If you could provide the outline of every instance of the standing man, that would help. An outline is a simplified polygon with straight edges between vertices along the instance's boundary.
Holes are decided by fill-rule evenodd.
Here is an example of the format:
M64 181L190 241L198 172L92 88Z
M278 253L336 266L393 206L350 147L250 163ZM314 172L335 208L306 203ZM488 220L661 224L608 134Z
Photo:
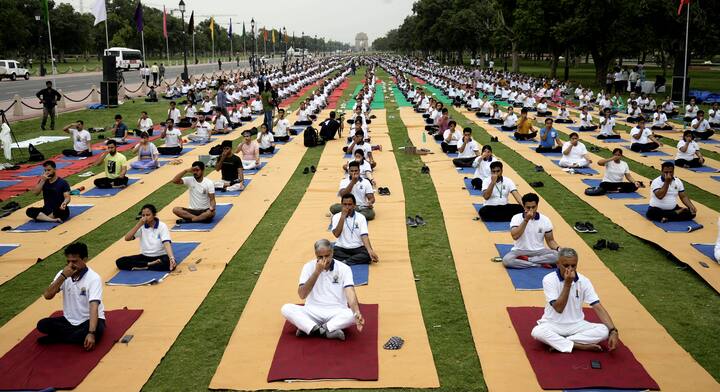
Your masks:
M50 129L54 130L55 126L56 112L55 108L57 104L57 102L62 98L58 91L52 88L52 81L46 81L46 88L37 92L36 96L40 101L43 106L43 117L40 129L45 130L48 115L51 120Z
M156 62L152 65L151 70L153 78L153 86L157 86L158 85L159 77L159 68Z
M52 317L41 319L37 324L37 330L45 335L37 339L40 344L62 343L83 345L85 350L92 350L103 335L105 328L105 321L104 306L102 302L102 281L99 275L87 266L88 252L87 247L84 243L76 242L67 246L64 251L67 263L63 269L57 273L51 285L45 290L43 295L46 300L52 300L56 294L62 291L63 295L63 315L58 317Z
M70 185L63 179L58 177L56 171L56 165L54 161L48 160L43 163L44 171L36 185L30 191L36 195L43 193L43 207L39 208L35 207L28 207L26 211L27 216L37 221L52 222L61 223L69 218L69 209L68 205L71 199L70 194Z
M299 282L298 294L301 299L305 300L305 305L287 304L282 306L281 313L289 322L298 328L295 336L320 336L330 339L345 340L345 334L342 330L355 324L359 333L363 330L364 320L359 308L359 302L355 292L352 271L349 266L339 261L334 260L332 245L326 238L316 241L314 247L316 258L306 263L302 270Z
M273 120L273 110L275 105L272 92L272 87L269 81L265 81L265 86L263 91L260 95L261 101L264 114L264 122L266 125L268 132L272 132Z
M164 80L165 76L165 68L163 63L160 63L159 68L159 77L161 81Z
M222 81L218 87L218 92L216 96L216 101L217 107L225 117L226 119L230 117L229 113L227 112L228 100L226 92L225 91L224 84Z
M598 343L608 339L608 348L610 352L617 348L619 333L608 313L601 303L590 280L577 272L578 256L575 250L571 248L564 248L559 251L558 270L543 277L543 289L546 300L545 310L543 315L531 332L532 337L550 346L552 350L568 354L574 350L604 351ZM602 323L592 323L585 320L583 309L583 303L590 305L600 319Z
M193 222L210 223L215 215L216 205L214 183L209 179L204 177L205 164L200 161L194 161L190 169L186 169L180 172L173 178L172 183L180 185L185 185L189 190L189 208L181 207L174 207L173 212L179 219L175 222L179 224ZM187 174L192 174L192 176L184 176Z

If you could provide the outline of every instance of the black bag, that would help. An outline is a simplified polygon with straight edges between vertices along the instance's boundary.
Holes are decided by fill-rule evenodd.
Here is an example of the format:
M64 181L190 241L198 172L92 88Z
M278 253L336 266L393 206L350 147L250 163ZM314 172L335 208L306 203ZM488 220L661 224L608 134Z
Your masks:
M209 151L210 156L211 155L218 156L222 153L223 149L222 145L218 144L219 145L212 146Z
M314 147L320 144L319 141L320 141L317 130L314 128L310 126L308 126L305 130L303 135L304 139L304 146L307 147Z
M590 187L585 190L584 193L589 196L601 196L606 194L606 190L603 188L598 186L596 187Z
M32 144L29 144L28 148L29 156L29 161L35 162L44 161L45 159L44 155Z

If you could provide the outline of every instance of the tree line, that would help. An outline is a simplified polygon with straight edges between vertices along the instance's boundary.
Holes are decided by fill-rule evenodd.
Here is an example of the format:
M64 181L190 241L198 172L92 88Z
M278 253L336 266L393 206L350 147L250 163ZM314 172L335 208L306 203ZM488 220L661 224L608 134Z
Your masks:
M561 56L566 58L591 57L595 67L595 75L599 84L604 84L606 72L625 57L657 63L665 70L671 64L679 75L684 67L684 45L687 7L678 15L679 0L419 0L413 4L412 12L400 26L373 42L373 49L428 56L433 55L444 61L461 63L465 55L481 59L486 56L509 64L512 71L519 72L519 56L550 59L551 77L556 77ZM690 7L689 50L691 58L709 59L720 54L720 0L693 0Z
M48 52L47 24L36 20L36 15L40 15L41 0L0 0L0 20L5 22L0 30L0 58L39 58L43 50ZM104 22L93 27L94 18L90 12L80 13L69 4L49 1L50 22L55 56L60 62L68 55L80 55L86 58L100 56L106 46ZM141 37L135 26L134 19L137 0L109 0L107 6L109 45L141 49ZM146 57L166 58L166 43L163 33L163 11L143 5L144 34ZM307 36L294 38L292 32L288 32L287 47L305 48L312 52L321 51L347 50L350 46L346 43ZM181 55L183 50L183 24L178 10L167 10L168 42L171 56ZM212 43L209 18L196 16L203 11L196 10L195 23L195 48L198 56L210 55ZM275 53L284 53L285 43L279 27L272 28L267 26L267 42L264 41L263 26L256 26L256 32L258 53L262 55L266 44L268 54L272 53L273 46L272 39L273 30L275 35ZM244 35L241 21L235 20L233 25L232 44L234 54L242 54L244 47L250 54L253 44L250 22L246 22ZM216 18L214 25L214 43L216 56L230 55L229 23L224 19L221 25ZM187 35L188 54L192 55L192 37ZM190 10L185 12L185 29L187 30Z

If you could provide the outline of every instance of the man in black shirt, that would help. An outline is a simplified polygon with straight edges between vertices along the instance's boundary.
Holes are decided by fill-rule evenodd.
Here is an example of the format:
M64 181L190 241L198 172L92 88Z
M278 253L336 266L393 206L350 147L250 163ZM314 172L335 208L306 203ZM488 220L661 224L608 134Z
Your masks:
M42 208L34 207L28 207L26 211L26 215L34 220L48 222L56 222L61 223L68 219L70 213L68 205L70 201L70 185L63 179L58 177L56 173L56 165L54 161L49 160L43 163L44 171L36 185L30 191L37 195L42 192L44 204Z
M244 175L242 161L238 156L233 154L232 149L232 141L226 140L221 143L222 148L222 152L218 158L216 165L216 171L221 171L221 181L215 182L215 188L225 191L240 191L244 189Z
M336 115L335 111L330 111L330 117L321 123L320 124L320 135L323 140L331 140L335 139L335 135L341 127L341 123L336 120Z
M47 121L47 117L50 116L51 120L51 130L54 130L55 125L56 113L55 109L57 102L62 98L58 91L52 88L52 82L47 80L46 85L46 89L41 90L36 93L36 97L40 100L40 102L43 106L43 117L41 125L41 129L45 130L46 123Z

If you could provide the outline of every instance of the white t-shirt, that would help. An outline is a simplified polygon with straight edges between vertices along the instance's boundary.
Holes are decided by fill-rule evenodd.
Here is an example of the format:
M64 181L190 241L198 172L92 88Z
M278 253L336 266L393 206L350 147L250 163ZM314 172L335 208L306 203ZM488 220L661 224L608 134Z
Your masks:
M196 130L195 134L199 137L204 138L210 138L211 126L207 121L202 121L204 122L198 122L196 126Z
M142 119L140 119L139 124L139 129L142 131L149 131L153 126L154 125L152 119L148 118Z
M693 139L689 144L684 141L686 140L680 140L677 144L677 153L675 159L683 159L689 161L696 158L695 153L700 149L697 143ZM686 152L682 152L680 149L686 145L687 143L688 145Z
M615 124L615 119L611 117L607 118L603 117L600 121L601 121L601 126L600 135L610 136L615 135L614 131L613 131Z
M259 148L266 149L271 147L273 142L274 142L274 135L268 132L264 134L262 133L258 133L257 137L258 145L259 143Z
M364 151L364 159L369 159L369 154L373 153L372 152L372 148L370 144L363 142L362 144L358 144L356 143L352 149L352 152L349 148L351 144L352 146L352 142L347 146L348 148L347 154L355 155L353 153L359 149Z
M630 134L632 138L632 143L636 143L645 144L649 143L649 138L652 134L651 130L647 128L645 128L641 130L637 127L633 127L630 132ZM634 138L636 134L640 134L639 140Z
M228 122L228 120L224 115L220 114L216 119L215 125L215 129L219 131L219 130L223 130L227 128Z
M464 143L461 141L458 145L458 158L468 158L475 157L477 152L480 150L480 146L478 144L475 140L470 140L465 147L461 153L460 150Z
M578 141L577 145L572 147L569 154L565 155L564 151L571 146L571 142L569 141L564 142L562 147L563 155L560 160L560 163L565 163L572 164L579 163L585 159L584 156L587 152L586 146L582 142Z
M593 126L592 121L592 116L588 113L582 114L581 112L580 117L580 121L581 119L580 126L583 127L589 127Z
M565 108L560 108L558 112L557 119L561 119L565 120L569 119L569 111Z
M344 290L345 288L354 286L352 271L350 267L340 261L334 260L330 270L321 271L312 289L306 298L305 303L305 307L312 307L328 309L344 309L348 308L347 301ZM300 286L304 285L312 275L316 267L317 259L312 259L303 266L299 281Z
M680 192L684 192L684 187L682 181L677 178L674 178L670 185L664 198L660 199L656 196L655 191L662 188L664 183L662 176L660 176L651 181L651 196L649 206L656 207L666 210L674 209L677 205L677 198Z
M168 228L166 224L156 219L156 223L154 226L142 225L139 230L135 233L134 238L140 238L140 242L141 252L143 255L153 257L167 254L163 244L166 242L171 242L171 240Z
M369 181L361 177L359 181L352 187L351 193L355 196L357 207L367 207L369 204L367 197L368 194L373 194L374 192L372 185ZM345 178L341 180L339 190L343 190L350 184L351 180L349 178Z
M63 315L72 325L77 326L90 319L89 305L91 301L99 301L98 316L101 319L105 319L104 310L104 306L102 302L102 290L103 284L99 275L87 266L87 270L84 274L78 281L74 281L69 277L64 281L60 287L63 297ZM62 274L62 270L55 275L54 281Z
M629 168L626 162L621 160L618 164L612 160L605 163L605 173L602 181L607 182L616 183L623 182L625 174L629 172Z
M363 246L363 243L361 238L363 235L368 236L368 227L366 218L361 214L353 211L353 216L346 217L341 234L335 242L336 246L347 249L354 249ZM341 217L341 213L337 213L332 216L331 226L333 231L336 229Z
M85 151L89 150L89 143L91 139L91 135L88 131L84 129L79 131L76 129L70 129L73 141L73 147L75 151Z
M663 112L661 112L657 113L657 112L653 114L653 126L657 126L659 127L664 125L667 121L667 115Z
M697 118L696 118L692 120L691 125L691 129L695 131L701 132L710 129L710 126L708 120L704 119L702 121L698 127L694 129L694 126L698 124L699 122Z
M475 178L479 178L483 180L483 183L490 178L491 175L490 164L498 159L494 156L488 161L483 159L480 155L473 161L472 167L476 169L474 175Z
M463 134L460 130L455 129L455 130L449 128L449 129L445 130L443 136L443 141L446 141L448 145L458 145L458 142L462 140ZM451 141L447 142L447 140L449 137Z
M211 207L209 195L215 193L214 182L206 177L199 183L193 176L182 177L183 182L189 189L189 197L190 201L189 208L197 210L205 210Z
M543 279L543 290L545 295L546 303L545 310L542 318L537 323L550 322L561 324L570 324L577 323L584 320L583 304L594 305L600 301L591 282L583 275L576 272L576 279L571 285L567 303L562 313L558 313L552 305L560 296L564 286L564 279L560 274L559 269L548 274Z
M490 198L486 199L484 205L487 206L506 205L508 202L508 197L511 192L517 190L514 182L510 178L503 176L501 181L496 183L493 187L492 193ZM488 188L491 182L492 181L483 181L482 192L485 192Z
M278 120L273 130L273 131L277 137L278 136L283 137L288 135L287 130L290 125L290 121L285 118L282 119Z
M518 118L517 117L513 112L512 114L508 114L505 118L504 122L503 123L504 126L509 127L515 126L517 123Z
M547 217L540 213L536 213L536 217L528 222L523 233L514 243L512 250L541 250L545 249L545 244L544 239L546 233L552 232L553 228L551 221ZM511 228L520 226L524 218L523 219L524 212L514 215L510 222Z
M176 124L180 122L180 116L181 114L179 109L175 108L176 109L170 110L168 112L168 118L172 119L174 122Z
M176 128L172 128L174 129L166 130L165 135L165 146L168 147L179 147L180 145L180 139L182 136L182 134L180 130Z

